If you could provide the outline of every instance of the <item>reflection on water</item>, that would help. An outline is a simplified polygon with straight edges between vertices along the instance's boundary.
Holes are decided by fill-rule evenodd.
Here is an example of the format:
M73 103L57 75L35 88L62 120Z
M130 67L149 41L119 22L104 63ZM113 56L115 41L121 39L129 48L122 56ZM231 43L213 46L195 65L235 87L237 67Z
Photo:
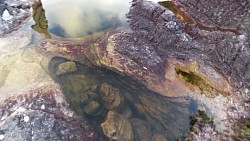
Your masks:
M159 95L147 90L144 86L137 83L128 77L119 75L109 70L102 68L97 68L88 62L84 65L77 62L72 62L64 58L54 57L49 64L49 73L53 79L57 81L61 85L64 92L74 110L89 120L89 121L100 133L104 135L110 140L119 139L119 141L126 141L130 140L139 141L158 141L175 140L180 136L188 132L189 128L189 116L198 111L192 107L197 107L196 103L189 99L181 98L170 98Z
M45 13L48 21L49 31L54 34L60 36L73 38L74 37L80 37L94 33L100 31L111 28L115 28L121 26L127 26L125 14L128 12L130 5L130 0L104 0L106 1L98 0L42 0L43 6L46 12Z

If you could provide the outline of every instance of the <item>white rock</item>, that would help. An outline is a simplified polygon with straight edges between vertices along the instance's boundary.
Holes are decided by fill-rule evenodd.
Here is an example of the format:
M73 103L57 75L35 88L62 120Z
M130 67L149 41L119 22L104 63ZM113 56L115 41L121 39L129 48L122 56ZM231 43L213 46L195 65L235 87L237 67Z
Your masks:
M45 105L43 105L45 104L41 105L41 109L44 110L45 109Z
M249 91L250 90L246 88L245 91L245 92L247 95Z
M24 122L28 122L29 120L29 116L25 116L24 118Z
M19 108L15 111L19 112L23 112L27 110L26 109L22 107L17 107Z
M5 120L6 117L4 115L1 119L1 121Z
M10 14L8 11L9 10L6 10L3 12L2 19L6 21L12 19L14 17L11 15Z
M4 135L2 134L0 134L0 140L3 140L4 139Z

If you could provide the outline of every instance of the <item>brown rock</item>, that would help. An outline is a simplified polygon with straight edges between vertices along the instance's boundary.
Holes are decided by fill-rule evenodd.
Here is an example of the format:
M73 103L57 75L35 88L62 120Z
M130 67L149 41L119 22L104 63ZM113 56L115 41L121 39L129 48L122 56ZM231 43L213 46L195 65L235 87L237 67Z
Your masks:
M92 101L88 103L83 109L83 110L87 115L91 115L98 111L100 108L100 104L96 101Z
M107 117L107 118L105 122L101 124L102 130L105 136L106 135L110 140L119 141L133 141L133 133L132 128L130 123L126 118L119 114L115 112L111 111L109 111Z
M101 97L104 102L104 105L107 110L112 110L120 106L118 105L121 105L121 99L119 90L106 83L102 83L104 84L101 84L100 93Z
M168 141L164 135L160 133L155 133L153 136L151 141Z
M61 63L58 67L56 71L56 74L59 75L70 72L74 72L78 70L77 69L76 66L74 62L63 62L65 63Z

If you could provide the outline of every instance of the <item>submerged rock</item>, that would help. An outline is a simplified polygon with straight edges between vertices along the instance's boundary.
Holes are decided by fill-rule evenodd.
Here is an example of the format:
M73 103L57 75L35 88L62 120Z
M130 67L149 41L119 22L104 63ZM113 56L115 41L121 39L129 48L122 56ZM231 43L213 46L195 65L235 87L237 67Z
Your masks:
M102 130L105 135L111 140L118 141L133 141L133 134L131 125L129 121L121 115L115 112L111 111L109 112L108 113L107 118L105 122L101 124Z
M83 109L84 112L88 115L92 115L97 111L100 109L100 104L96 101L92 101L88 103Z
M163 134L159 133L155 133L152 138L152 141L169 141L167 139Z
M114 88L110 85L106 83L105 83L101 85L100 90L100 94L102 99L104 103L104 105L107 110L113 110L118 107L122 104L122 100L121 99L119 90L116 88Z
M66 73L77 71L77 68L74 62L64 62L66 63L61 63L58 67L56 71L56 74L59 75Z

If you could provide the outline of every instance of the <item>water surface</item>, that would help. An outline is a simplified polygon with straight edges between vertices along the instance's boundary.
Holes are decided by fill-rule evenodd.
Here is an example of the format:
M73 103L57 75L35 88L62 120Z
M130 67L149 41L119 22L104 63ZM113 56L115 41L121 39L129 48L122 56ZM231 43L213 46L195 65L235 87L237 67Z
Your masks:
M43 6L45 10L45 14L48 21L48 28L50 32L59 36L72 38L81 37L97 32L105 30L112 28L121 27L119 26L127 27L127 20L125 15L129 10L130 4L130 0L104 0L106 1L98 0L42 0Z

